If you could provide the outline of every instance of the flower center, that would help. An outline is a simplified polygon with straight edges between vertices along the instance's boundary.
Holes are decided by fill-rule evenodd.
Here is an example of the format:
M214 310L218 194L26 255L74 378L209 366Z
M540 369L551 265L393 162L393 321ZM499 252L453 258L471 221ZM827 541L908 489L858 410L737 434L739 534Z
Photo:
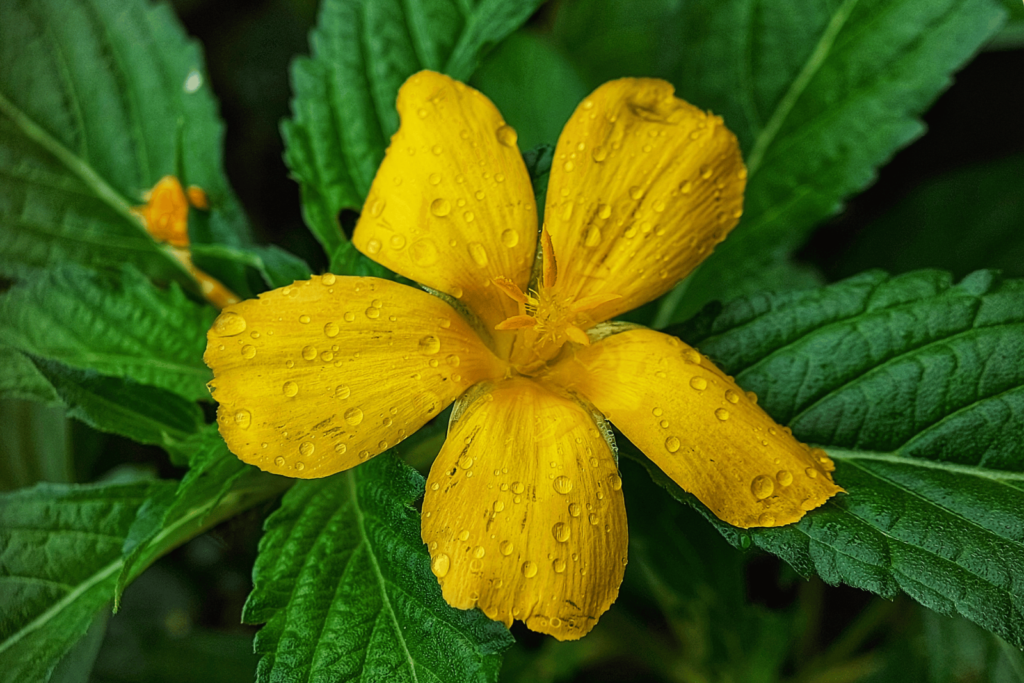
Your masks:
M543 272L537 290L525 293L509 278L495 278L494 283L501 291L519 304L520 313L498 324L495 329L517 331L518 335L509 360L516 371L524 375L537 375L554 359L559 356L566 342L587 346L591 343L585 331L596 323L589 312L607 302L621 297L615 294L603 294L576 299L573 295L561 294L557 285L557 265L549 235L546 230L542 232L542 246Z

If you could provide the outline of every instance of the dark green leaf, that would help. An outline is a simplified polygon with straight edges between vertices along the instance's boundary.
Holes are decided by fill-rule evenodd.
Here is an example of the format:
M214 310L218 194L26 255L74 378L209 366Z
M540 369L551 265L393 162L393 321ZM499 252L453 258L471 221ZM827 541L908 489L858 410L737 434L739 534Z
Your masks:
M251 298L268 289L276 288L288 285L297 280L308 279L311 273L309 266L300 258L276 246L254 246L239 248L218 244L203 245L197 244L191 249L197 266L210 272L238 271L245 278L229 281L233 291L241 296Z
M563 127L577 106L590 91L566 57L544 37L524 29L510 36L483 61L472 83L493 101L506 121L517 130L520 149L529 149L542 144L555 145Z
M281 509L269 518L254 573L254 588L242 616L247 623L266 623L256 638L256 651L262 655L257 678L258 682L306 680L357 681L365 680L463 682L496 680L501 651L512 642L507 630L478 611L460 611L447 606L429 566L429 557L420 539L418 514L408 505L424 492L424 478L387 453L355 469L324 479L298 482L284 498Z
M875 271L817 290L780 295L761 295L710 308L674 332L701 349L748 390L756 392L766 410L802 440L823 446L836 462L835 480L848 491L792 526L743 532L711 519L732 543L746 547L751 542L782 557L802 574L816 573L831 584L846 583L890 598L902 591L941 614L960 614L1021 647L1024 638L1024 456L1024 280L1002 281L991 272L978 271L954 286L948 273L922 271L891 278ZM687 496L657 472L656 477L682 499Z
M122 435L141 443L161 446L170 450L200 429L203 423L202 412L197 404L165 390L123 379L99 375L94 371L74 369L55 362L33 357L36 367L54 387L67 407L67 416L76 418L98 430Z
M89 628L97 611L111 599L117 574L121 566L121 547L138 509L147 498L173 485L169 482L143 482L131 484L78 486L41 484L33 488L0 495L0 662L0 680L12 683L34 683L48 680L57 662Z
M342 209L360 210L391 135L399 124L395 103L398 89L409 76L423 69L439 70L465 82L472 75L483 52L519 27L543 0L481 0L472 3L441 0L435 3L402 3L397 0L326 0L321 5L318 23L310 38L312 58L298 58L292 66L293 116L281 126L286 145L285 160L300 186L304 219L332 261L331 272L344 273L332 260L345 239L337 219Z
M38 401L46 405L60 405L60 400L53 388L37 370L32 362L16 349L0 343L0 398ZM4 334L6 327L6 322L4 327L0 327L0 337Z
M210 396L205 385L212 375L201 360L206 343L205 334L216 314L213 310L188 300L176 285L165 291L159 290L137 271L125 268L119 275L99 274L81 267L65 266L52 268L16 285L0 297L0 315L5 321L0 331L0 342L28 354L55 360L75 368L95 370L100 373L162 388L193 400Z
M837 271L840 276L848 276L868 268L877 267L896 273L927 267L943 268L960 278L979 268L985 267L1001 269L1004 276L1024 277L1024 155L1017 155L995 162L963 169L944 175L918 187L892 210L860 231L850 248L843 254Z
M43 0L0 3L0 146L0 268L0 272L11 273L70 261L112 269L131 262L150 277L173 278L192 286L192 280L167 248L154 244L130 210L161 177L172 174L207 190L212 207L210 229L219 241L234 244L248 242L247 228L221 169L220 152L223 131L206 81L200 48L187 40L168 6L128 0Z

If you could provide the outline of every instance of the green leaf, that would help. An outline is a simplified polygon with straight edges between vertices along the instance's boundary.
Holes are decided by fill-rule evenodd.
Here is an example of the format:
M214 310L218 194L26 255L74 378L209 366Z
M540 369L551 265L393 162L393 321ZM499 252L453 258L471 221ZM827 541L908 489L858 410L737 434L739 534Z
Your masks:
M145 444L157 445L170 450L199 430L203 424L203 415L198 405L177 395L158 388L134 383L130 380L98 375L95 371L73 369L55 362L33 357L36 367L54 387L67 407L67 415L80 420L100 431L119 434Z
M1000 26L1006 13L994 0L846 0L812 5L796 0L786 0L766 6L752 0L645 3L646 38L636 18L627 16L636 2L612 2L601 17L588 15L586 3L566 5L554 28L577 65L593 60L602 78L657 75L674 82L680 97L723 116L727 126L737 134L749 171L743 219L730 236L687 282L677 309L661 318L682 321L712 299L726 300L770 287L786 286L788 257L816 225L840 209L844 199L873 183L877 168L925 130L918 117L950 82L950 78ZM596 38L611 27L616 38L609 54L599 54L605 45ZM752 275L770 269L784 277L778 284Z
M62 406L50 406L28 401L0 399L0 460L0 491L16 489L43 481L63 483L74 480L74 470L71 457L71 444L69 425Z
M121 546L139 507L147 498L174 484L167 482L142 482L129 484L77 486L46 484L0 496L0 631L0 659L6 663L0 672L0 680L16 683L31 683L48 680L58 660L84 635L98 610L112 598L113 585L121 565Z
M877 168L925 131L918 117L951 82L951 74L964 64L1000 26L1006 13L993 0L848 0L810 7L804 2L791 2L764 10L752 0L733 0L708 11L704 3L688 3L680 42L684 46L676 78L682 96L722 115L741 142L749 173L743 220L692 278L681 315L685 317L709 300L754 292L744 282L746 274L777 261L801 242L817 224L840 209L844 199L874 182Z
M889 212L860 230L850 248L844 252L837 270L841 276L848 276L868 268L877 267L896 273L927 267L934 267L950 271L959 278L981 267L1000 269L1007 277L1024 277L1024 195L1021 191L1021 181L1024 176L1024 155L1015 155L999 161L961 169L938 177L916 188Z
M197 267L212 272L223 272L234 271L246 276L240 280L233 280L229 282L233 292L243 297L252 298L264 291L292 284L296 280L310 279L311 269L302 259L276 246L252 246L239 248L218 244L197 244L192 246L192 253Z
M95 614L114 598L119 579L124 583L133 580L160 556L228 518L283 491L282 480L249 468L245 475L236 478L225 492L223 480L202 485L164 481L70 486L46 484L0 496L0 661L4 661L0 682L31 683L48 680L56 663L87 630ZM137 532L148 524L142 520L145 510L153 510L154 501L174 499L176 489L181 494L173 515L165 515L159 528L145 536L145 549L140 553ZM215 468L204 467L195 477L212 478L222 473Z
M387 453L355 469L324 479L298 482L285 496L281 508L268 519L254 573L254 587L242 616L247 623L266 623L256 638L255 648L261 656L257 681L316 680L347 681L365 680L462 682L496 680L501 653L512 641L505 627L476 611L460 611L445 605L419 532L419 517L409 505L425 490L422 476Z
M130 0L44 0L32 3L0 3L0 158L0 272L13 273L70 261L110 269L131 262L148 276L179 281L193 287L192 279L166 246L156 245L130 210L161 177L172 174L205 189L211 201L211 230L219 241L235 244L248 242L247 228L221 169L220 153L223 131L206 81L200 49L186 38L168 6Z
M743 532L720 522L700 507L731 543L744 547L754 544L783 558L802 574L816 573L831 584L846 583L890 598L902 591L941 614L961 614L1020 648L1024 641L1024 478L1024 394L1024 280L1001 281L993 272L978 271L954 286L948 274L924 270L894 278L873 271L818 290L780 295L765 294L711 307L674 332L701 349L744 387L757 393L764 408L803 441L823 446L836 463L835 481L848 490L792 526ZM693 500L655 471L656 478L680 498Z
M577 106L590 91L566 57L545 37L526 30L522 30L508 37L483 61L473 80L473 85L489 97L498 108L507 122L517 130L519 148L529 149L542 144L555 145L565 124Z
M205 385L212 375L201 359L206 343L206 331L212 323L216 311L188 300L175 284L165 291L158 289L137 271L126 267L118 276L96 273L80 267L66 266L51 268L17 284L0 297L0 316L6 321L0 331L0 342L28 354L55 360L75 368L95 370L100 373L162 388L192 400L209 398Z
M210 425L174 448L179 460L187 460L189 470L176 489L163 491L163 495L150 497L139 511L138 516L127 535L124 546L125 557L116 587L115 610L126 584L145 567L149 565L162 550L159 541L162 530L170 527L178 520L190 517L197 518L201 521L241 482L266 480L266 487L276 484L281 491L291 485L291 480L259 472L254 467L248 466L229 452L215 425Z
M0 343L0 398L38 401L49 406L60 405L60 400L53 388L36 369L33 363L20 352L15 349ZM0 337L2 337L7 328L5 323L5 327L0 327ZM0 307L2 307L2 299L0 299Z
M291 71L293 89L292 118L282 123L286 163L300 185L305 222L331 258L345 240L337 219L341 210L360 210L390 138L399 125L395 102L399 87L411 75L423 69L440 71L467 82L485 49L515 31L544 0L480 0L468 2L401 3L397 0L326 0L321 5L317 28L310 35L312 57L296 59ZM332 263L331 272L344 273Z

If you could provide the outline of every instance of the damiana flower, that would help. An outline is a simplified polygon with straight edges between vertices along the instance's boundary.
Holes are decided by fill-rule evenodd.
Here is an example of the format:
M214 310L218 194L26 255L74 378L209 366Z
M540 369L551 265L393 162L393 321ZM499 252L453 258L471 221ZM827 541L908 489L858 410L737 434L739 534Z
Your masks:
M365 255L429 289L430 293L388 280L325 274L226 308L209 333L206 361L214 371L220 430L234 454L264 470L295 477L322 477L353 467L397 444L456 400L446 440L430 471L422 511L422 533L446 601L458 609L481 608L488 617L570 640L586 634L616 598L627 558L627 518L607 419L672 478L722 519L741 528L792 523L842 489L832 483L830 459L798 442L707 358L672 336L637 326L605 322L666 292L705 258L739 219L746 174L736 140L719 119L675 98L668 82L629 78L605 84L579 105L559 139L550 176L543 229L538 237L534 194L513 130L483 94L437 73L421 72L402 85L397 104L401 122L370 189L352 241Z

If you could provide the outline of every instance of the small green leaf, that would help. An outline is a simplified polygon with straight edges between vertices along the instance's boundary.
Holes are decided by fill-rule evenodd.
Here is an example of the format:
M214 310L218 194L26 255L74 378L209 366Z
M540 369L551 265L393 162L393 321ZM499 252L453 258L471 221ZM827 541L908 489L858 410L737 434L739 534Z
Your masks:
M505 39L482 63L473 80L473 85L489 97L501 112L503 117L518 132L518 143L521 149L529 149L542 144L555 145L565 124L577 106L590 91L566 57L545 37L527 30L521 30Z
M79 486L44 484L0 496L0 656L5 665L0 672L0 680L12 683L47 681L59 659L85 634L98 610L112 598L114 582L121 565L121 545L143 501L174 484L170 482L141 482L132 484Z
M795 524L775 529L737 530L704 513L734 545L754 544L778 555L804 575L816 573L831 584L846 583L890 598L902 591L938 613L962 615L1020 647L1024 642L1024 457L1019 444L1024 443L1024 280L1002 281L992 272L978 271L954 286L948 273L921 271L891 278L874 271L816 290L779 295L764 294L710 307L674 332L709 356L744 387L757 393L762 406L779 422L790 425L798 439L824 447L836 463L835 480L847 490ZM681 499L691 499L655 470L655 477Z
M17 284L0 297L0 316L6 321L0 331L0 342L28 354L55 360L75 368L95 370L100 373L162 388L192 400L209 398L205 385L212 375L201 360L206 343L205 335L215 315L213 309L191 302L175 284L165 291L158 289L137 271L126 267L118 277L111 274L100 274L75 265L51 268Z
M156 445L170 450L199 430L204 422L202 412L197 404L165 390L135 383L129 380L99 375L94 371L73 369L55 362L33 357L36 367L54 387L67 407L67 416L79 419L97 430L122 435L141 443Z
M234 244L248 243L248 229L222 171L220 152L223 132L206 79L199 46L188 41L168 6L130 0L42 0L30 3L0 3L0 157L0 227L0 271L8 274L70 261L115 270L125 263L133 263L148 276L195 285L181 263L148 236L129 207L143 203L143 194L165 175L177 175L184 183L198 185L207 192L212 208L209 228L218 241Z
M299 58L292 64L293 116L281 125L286 147L285 160L301 189L304 220L332 260L332 271L340 273L333 260L345 238L337 220L343 209L360 210L390 138L399 125L395 102L399 87L411 75L423 69L439 71L466 82L472 74L483 52L519 27L544 0L482 0L472 3L444 0L429 4L404 4L394 0L326 0L321 5L317 26L310 37L312 58Z
M459 611L446 605L430 568L430 559L420 538L418 516L409 505L425 490L422 476L387 453L355 469L325 479L301 481L283 498L282 507L268 519L254 573L254 587L242 616L247 623L266 623L256 638L255 649L262 656L256 679L261 682L295 680L361 681L365 680L463 682L496 680L501 652L513 641L503 625L489 620L479 611Z

